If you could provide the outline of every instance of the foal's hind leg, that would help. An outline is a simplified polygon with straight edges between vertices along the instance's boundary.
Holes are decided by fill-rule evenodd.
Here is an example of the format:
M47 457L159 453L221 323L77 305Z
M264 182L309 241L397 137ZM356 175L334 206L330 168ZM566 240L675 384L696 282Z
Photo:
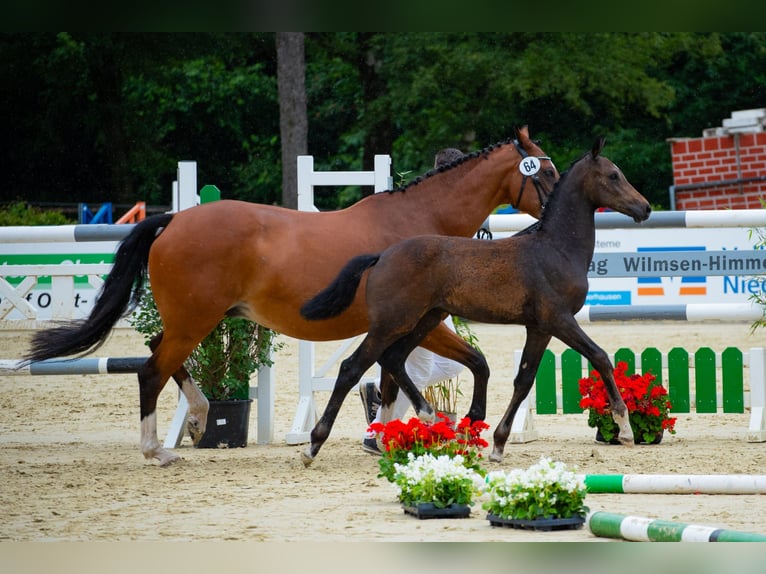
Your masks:
M189 412L187 418L187 429L194 445L198 444L204 434L206 429L207 415L209 408L209 403L207 399L192 379L185 367L181 366L172 376L178 386L185 397L189 406ZM164 332L161 332L150 341L149 346L153 353L159 345L163 337Z
M502 461L505 445L509 435L513 420L522 402L528 395L532 387L542 356L550 341L551 335L539 331L528 327L526 340L517 374L514 381L514 391L508 407L496 429L493 436L493 450L490 456L491 461L498 462Z

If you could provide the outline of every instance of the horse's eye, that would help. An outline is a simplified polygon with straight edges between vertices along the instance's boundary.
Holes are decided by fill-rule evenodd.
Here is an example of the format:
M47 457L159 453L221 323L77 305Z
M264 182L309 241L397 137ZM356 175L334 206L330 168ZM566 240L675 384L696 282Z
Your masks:
M609 178L613 181L618 181L619 179L619 174L616 172L612 172L609 176Z

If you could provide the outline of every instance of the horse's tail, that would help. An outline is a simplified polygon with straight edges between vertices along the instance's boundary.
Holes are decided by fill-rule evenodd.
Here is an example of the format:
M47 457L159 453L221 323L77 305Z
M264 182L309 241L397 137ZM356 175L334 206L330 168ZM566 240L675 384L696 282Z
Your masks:
M101 346L117 321L135 308L139 302L147 273L148 256L151 246L161 230L168 225L174 214L163 214L147 218L140 222L120 244L111 270L104 283L93 309L87 319L71 321L54 328L37 332L32 339L30 350L24 359L28 362L36 361L76 354L84 354Z
M343 268L330 285L304 304L300 310L301 315L308 320L318 320L331 318L340 314L350 306L354 299L363 274L367 269L375 265L380 258L380 254L366 254L354 257Z

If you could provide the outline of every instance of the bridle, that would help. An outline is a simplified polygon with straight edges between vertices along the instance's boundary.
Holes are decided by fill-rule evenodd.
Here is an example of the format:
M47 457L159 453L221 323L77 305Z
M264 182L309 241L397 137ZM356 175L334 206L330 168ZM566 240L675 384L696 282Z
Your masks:
M547 194L543 193L542 183L537 175L541 167L541 160L547 160L552 161L549 156L530 156L523 147L518 140L514 140L514 144L522 159L519 165L519 169L522 174L522 179L519 193L516 200L516 204L510 203L517 210L521 201L527 180L531 178L539 199L540 205L544 207Z
M519 169L522 174L522 179L520 189L516 199L516 203L511 203L512 208L517 209L520 204L527 180L531 178L539 199L540 205L544 208L547 194L544 194L542 183L537 175L541 167L541 160L547 160L552 161L549 156L530 156L523 147L518 140L513 140L516 149L522 159L519 165ZM488 218L476 233L477 237L481 239L492 239L492 235L489 229Z

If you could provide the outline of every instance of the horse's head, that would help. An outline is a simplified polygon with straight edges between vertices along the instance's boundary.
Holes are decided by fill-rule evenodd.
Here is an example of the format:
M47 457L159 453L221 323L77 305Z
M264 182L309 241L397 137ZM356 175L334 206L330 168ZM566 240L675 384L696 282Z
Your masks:
M514 207L539 219L546 201L560 175L549 156L534 142L529 138L528 127L524 126L515 130L515 138L514 143L516 154L514 168L511 172L511 176L506 179L506 195L510 204Z
M598 137L594 143L589 154L579 162L573 166L588 170L583 179L583 187L588 190L591 201L596 208L605 207L622 213L633 218L636 223L646 220L651 212L651 206L644 196L635 189L628 181L621 170L612 161L601 155L605 141L604 137Z

